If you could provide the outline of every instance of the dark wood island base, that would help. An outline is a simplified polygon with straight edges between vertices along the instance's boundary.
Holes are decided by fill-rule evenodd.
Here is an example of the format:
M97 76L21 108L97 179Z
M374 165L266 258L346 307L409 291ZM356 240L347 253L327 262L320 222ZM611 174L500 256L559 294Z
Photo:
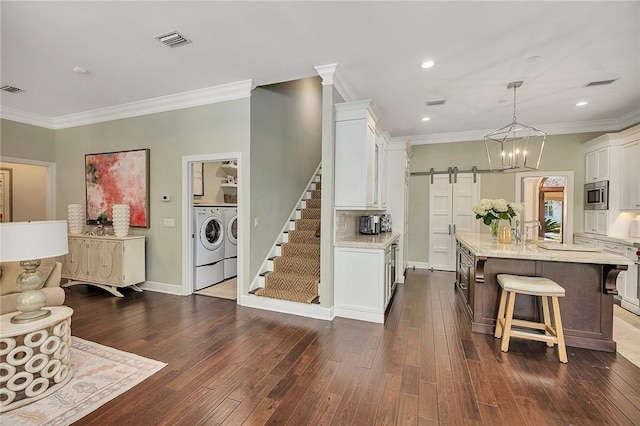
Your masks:
M612 352L616 352L616 343L613 339L613 295L617 294L615 284L617 275L628 268L626 264L592 263L528 259L524 258L506 258L486 256L477 253L477 248L469 247L458 239L457 249L456 294L470 323L473 332L493 334L498 310L500 290L496 276L501 273L549 278L564 287L566 294L560 301L560 305L566 345L575 347ZM518 318L539 322L542 314L540 305L533 296L519 295L516 301L515 313Z

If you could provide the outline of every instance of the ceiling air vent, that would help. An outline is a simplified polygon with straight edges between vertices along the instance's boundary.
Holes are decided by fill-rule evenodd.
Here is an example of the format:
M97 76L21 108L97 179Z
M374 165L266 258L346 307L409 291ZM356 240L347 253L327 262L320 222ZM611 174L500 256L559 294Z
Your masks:
M175 30L173 31L153 37L158 40L164 44L172 48L191 43L191 41Z
M598 86L607 85L611 84L617 80L618 79L613 79L609 80L606 80L589 82L585 87L589 87Z
M24 90L13 86L7 85L0 87L0 90L11 93L14 93L23 92Z
M445 104L446 100L442 99L441 100L437 100L429 101L425 102L425 106L436 106Z

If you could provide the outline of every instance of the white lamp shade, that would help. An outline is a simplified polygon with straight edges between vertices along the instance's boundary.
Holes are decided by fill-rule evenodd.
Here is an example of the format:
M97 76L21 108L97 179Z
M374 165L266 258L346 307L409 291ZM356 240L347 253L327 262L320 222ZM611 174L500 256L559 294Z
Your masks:
M0 223L0 261L5 262L13 261L36 260L64 255L68 253L67 221L42 221L20 222Z

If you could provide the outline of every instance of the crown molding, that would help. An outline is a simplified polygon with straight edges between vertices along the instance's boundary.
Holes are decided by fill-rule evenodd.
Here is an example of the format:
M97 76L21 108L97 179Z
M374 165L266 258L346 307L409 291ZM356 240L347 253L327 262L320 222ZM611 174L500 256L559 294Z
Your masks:
M252 80L246 80L238 82L154 98L86 112L51 118L36 115L4 107L0 112L0 117L16 121L56 130L61 129L151 114L211 104L250 97L252 88Z
M357 95L339 67L337 67L334 76L334 86L345 102L349 102L356 101L360 99Z
M617 119L600 120L584 122L578 122L547 124L537 124L532 126L545 132L549 135L555 135L579 133L602 132L616 132L637 122L640 115L640 109ZM422 145L483 140L485 136L496 129L488 129L475 131L429 134L403 137L411 137L411 145ZM401 139L402 137L393 137L395 138Z
M321 76L322 80L322 85L332 85L334 82L334 75L336 71L337 67L337 63L332 64L317 66L314 67L319 75Z
M55 130L55 119L36 114L26 112L9 107L0 107L0 118L17 122L36 126L49 129Z
M59 117L55 118L56 129L60 129L126 118L205 105L250 97L252 86L252 80L245 80L239 82L222 85L139 101L107 108Z

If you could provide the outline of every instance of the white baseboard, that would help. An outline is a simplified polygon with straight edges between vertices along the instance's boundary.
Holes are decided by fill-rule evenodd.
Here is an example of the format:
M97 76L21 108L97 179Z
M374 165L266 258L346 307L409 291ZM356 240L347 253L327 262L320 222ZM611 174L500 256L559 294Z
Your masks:
M146 291L151 291L182 296L185 296L189 294L183 294L183 290L182 286L179 286L165 283L146 281L143 283L137 286L141 288Z
M637 305L628 302L622 299L621 303L621 307L637 315L640 315L640 307Z
M300 316L317 319L331 321L334 317L334 312L333 307L327 308L317 304L312 304L300 303L277 299L252 295L242 295L240 301L240 306L254 308Z
M427 262L419 262L409 261L407 264L409 268L412 268L413 267L417 269L430 269L429 263Z
M379 313L365 312L357 310L345 308L339 307L341 308L335 308L335 316L345 318L377 323L384 324L385 315Z

